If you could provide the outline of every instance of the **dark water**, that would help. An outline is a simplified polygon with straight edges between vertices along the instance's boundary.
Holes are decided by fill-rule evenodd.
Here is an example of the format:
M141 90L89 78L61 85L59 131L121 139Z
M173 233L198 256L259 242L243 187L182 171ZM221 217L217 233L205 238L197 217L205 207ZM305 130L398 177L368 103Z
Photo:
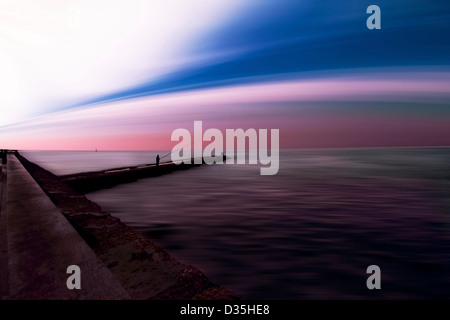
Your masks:
M245 298L279 299L418 298L450 298L450 148L406 149L372 149L285 151L281 153L279 174L272 176L260 176L258 166L232 165L205 166L156 178L146 179L89 194L88 197L132 227L146 234L183 262L197 266L213 281L242 293ZM368 265L378 265L381 269L381 290L368 290L366 285ZM60 170L56 162L51 165L56 171Z

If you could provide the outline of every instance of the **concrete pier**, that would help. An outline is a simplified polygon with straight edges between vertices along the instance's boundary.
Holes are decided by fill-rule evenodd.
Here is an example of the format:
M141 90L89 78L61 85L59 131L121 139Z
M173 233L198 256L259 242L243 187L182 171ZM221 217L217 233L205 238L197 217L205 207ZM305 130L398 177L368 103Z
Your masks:
M6 202L6 176L7 172L6 168L6 164L0 164L0 297L7 296L9 292L8 277L8 247L6 227L7 227ZM2 159L3 161L3 154Z
M2 197L0 229L1 233L0 264L1 275L0 290L3 299L126 299L131 297L126 290L122 287L51 201L14 155L8 154L8 164L2 166L2 170L7 172L2 177ZM70 275L65 272L70 265L78 265L81 270L81 290L68 290L66 283L67 279Z
M236 293L213 283L199 270L192 266L181 263L168 254L165 250L138 232L128 227L118 219L105 212L96 204L74 190L58 177L26 159L17 152L8 154L8 163L2 165L0 219L0 299L173 299L179 300L196 299L208 299L225 300L241 298ZM67 279L70 275L65 272L70 265L78 265L81 270L81 290L68 290L66 283Z

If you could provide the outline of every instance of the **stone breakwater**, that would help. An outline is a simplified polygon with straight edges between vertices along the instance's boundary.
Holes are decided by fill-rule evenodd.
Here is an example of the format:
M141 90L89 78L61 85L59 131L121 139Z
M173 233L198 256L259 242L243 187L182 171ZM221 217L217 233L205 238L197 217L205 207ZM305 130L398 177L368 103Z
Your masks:
M176 171L185 170L201 166L203 164L183 164L177 165L172 162L163 162L157 166L153 164L151 165L145 165L117 168L92 172L85 172L61 176L59 178L77 192L83 194L111 187L120 184L133 182L139 179L159 176L172 173Z
M222 286L214 284L199 270L193 266L184 264L178 261L171 256L162 248L143 235L125 225L117 218L102 210L101 207L73 189L61 179L50 172L31 162L16 152L15 155L59 210L86 242L96 255L110 271L114 277L133 299L209 299L224 300L240 298L238 294Z

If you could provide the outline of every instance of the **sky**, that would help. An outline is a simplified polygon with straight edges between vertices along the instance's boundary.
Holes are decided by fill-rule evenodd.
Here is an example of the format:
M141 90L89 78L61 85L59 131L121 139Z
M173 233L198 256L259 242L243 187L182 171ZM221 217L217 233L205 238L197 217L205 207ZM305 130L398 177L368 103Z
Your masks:
M177 143L170 141L171 132L178 128L193 129L194 120L203 120L203 128L263 128L280 130L280 146L284 148L432 146L450 146L450 3L446 1L404 0L393 1L329 0L320 1L306 0L236 0L218 1L202 0L62 1L0 0L0 147L13 149L100 150L169 150ZM381 30L370 30L366 27L367 7L376 3L381 9Z

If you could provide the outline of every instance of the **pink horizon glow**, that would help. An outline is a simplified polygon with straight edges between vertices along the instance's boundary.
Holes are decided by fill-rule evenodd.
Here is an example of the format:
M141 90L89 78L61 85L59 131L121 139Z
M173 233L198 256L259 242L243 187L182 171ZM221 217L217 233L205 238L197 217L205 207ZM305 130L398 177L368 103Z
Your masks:
M280 129L280 148L323 147L357 147L450 145L450 130L447 118L431 115L400 113L386 111L375 115L366 109L365 103L419 103L424 109L448 103L450 94L450 81L441 78L422 80L406 78L400 79L378 78L336 78L243 85L165 94L111 102L58 112L6 127L0 128L0 142L2 148L36 150L91 150L97 148L101 150L169 150L177 143L170 140L171 132L179 127L193 131L193 120L203 120L204 129L213 128L224 130L228 128L255 128ZM356 114L340 111L338 103L361 104ZM316 107L317 102L328 105L324 111ZM289 107L285 103L296 104Z

